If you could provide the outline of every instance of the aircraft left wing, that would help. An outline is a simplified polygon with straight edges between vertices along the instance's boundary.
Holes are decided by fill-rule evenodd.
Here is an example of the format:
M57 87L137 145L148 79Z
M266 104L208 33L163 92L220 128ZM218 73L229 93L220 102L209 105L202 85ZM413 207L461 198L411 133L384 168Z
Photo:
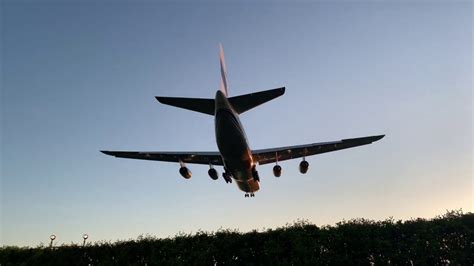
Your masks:
M157 152L149 151L151 152L129 151L101 151L102 153L113 156L117 157L133 159L138 159L159 161L174 162L181 162L194 164L219 165L223 165L222 158L219 152Z
M346 139L336 141L310 144L294 146L291 146L252 151L255 162L256 161L261 165L291 159L314 155L329 152L350 148L358 146L370 144L383 138L386 135L379 135L375 136L371 136L358 138Z

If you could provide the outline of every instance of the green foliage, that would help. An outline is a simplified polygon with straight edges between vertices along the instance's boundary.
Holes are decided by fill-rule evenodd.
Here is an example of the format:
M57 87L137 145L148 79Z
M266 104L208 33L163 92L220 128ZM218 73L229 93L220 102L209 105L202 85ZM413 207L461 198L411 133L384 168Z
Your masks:
M113 243L107 242L99 242L84 246L68 245L52 248L41 246L34 248L26 247L22 248L9 246L0 248L0 265L184 265L313 265L317 264L346 265L374 264L417 265L474 265L474 214L470 213L464 214L460 211L449 211L444 215L430 220L416 219L405 221L396 221L392 218L382 221L359 219L339 222L334 226L319 227L304 220L297 221L293 224L275 229L269 229L263 232L254 231L243 233L233 230L222 230L212 233L199 231L195 235L181 233L173 238L160 239L149 236L139 236L137 240L121 241Z

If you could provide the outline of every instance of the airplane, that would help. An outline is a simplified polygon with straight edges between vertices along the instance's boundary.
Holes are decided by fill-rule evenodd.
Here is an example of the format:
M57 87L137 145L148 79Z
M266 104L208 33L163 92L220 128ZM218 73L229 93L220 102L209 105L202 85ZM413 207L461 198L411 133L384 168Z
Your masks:
M370 144L381 139L386 135L378 135L325 142L275 148L256 150L251 149L241 122L240 123L239 115L253 108L283 95L285 91L284 87L237 96L230 97L223 47L219 44L220 56L221 87L216 93L214 99L173 97L155 97L160 103L214 116L216 141L218 148L218 152L168 152L146 151L100 151L105 154L123 158L175 162L180 164L179 173L187 180L193 175L185 163L209 165L208 175L215 181L219 176L214 166L223 166L222 177L226 183L230 183L234 180L240 190L245 191L244 197L254 197L256 192L260 189L260 179L256 166L265 164L274 163L273 171L274 177L281 177L282 169L278 163L285 160L300 158L299 171L303 174L307 173L309 166L306 157L313 155Z

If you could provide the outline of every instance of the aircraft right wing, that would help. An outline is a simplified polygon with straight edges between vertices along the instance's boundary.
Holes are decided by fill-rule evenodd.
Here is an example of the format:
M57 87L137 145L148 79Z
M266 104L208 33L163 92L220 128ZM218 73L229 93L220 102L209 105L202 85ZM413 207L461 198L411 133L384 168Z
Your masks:
M308 144L304 145L282 147L269 149L257 150L252 151L254 159L261 165L270 163L308 156L329 152L350 148L358 146L370 144L383 138L386 135L378 135L376 136L372 136L357 138L345 139L338 141Z

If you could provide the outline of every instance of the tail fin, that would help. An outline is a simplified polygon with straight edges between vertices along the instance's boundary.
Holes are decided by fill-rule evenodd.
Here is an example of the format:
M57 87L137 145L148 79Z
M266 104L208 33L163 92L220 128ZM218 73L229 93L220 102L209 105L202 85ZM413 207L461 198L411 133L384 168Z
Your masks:
M285 88L281 87L276 89L264 91L228 98L229 101L237 113L242 113L255 107L271 100L284 94ZM161 103L173 106L198 112L210 115L214 115L215 103L214 99L191 98L173 97L161 97L157 96L156 99ZM220 54L221 85L220 91L221 90L227 98L228 97L228 89L227 72L225 62L223 46L219 42Z
M222 45L223 44L219 44L220 52L220 61L221 79L221 90L227 97L228 95L228 88L227 73L224 55L224 51Z

